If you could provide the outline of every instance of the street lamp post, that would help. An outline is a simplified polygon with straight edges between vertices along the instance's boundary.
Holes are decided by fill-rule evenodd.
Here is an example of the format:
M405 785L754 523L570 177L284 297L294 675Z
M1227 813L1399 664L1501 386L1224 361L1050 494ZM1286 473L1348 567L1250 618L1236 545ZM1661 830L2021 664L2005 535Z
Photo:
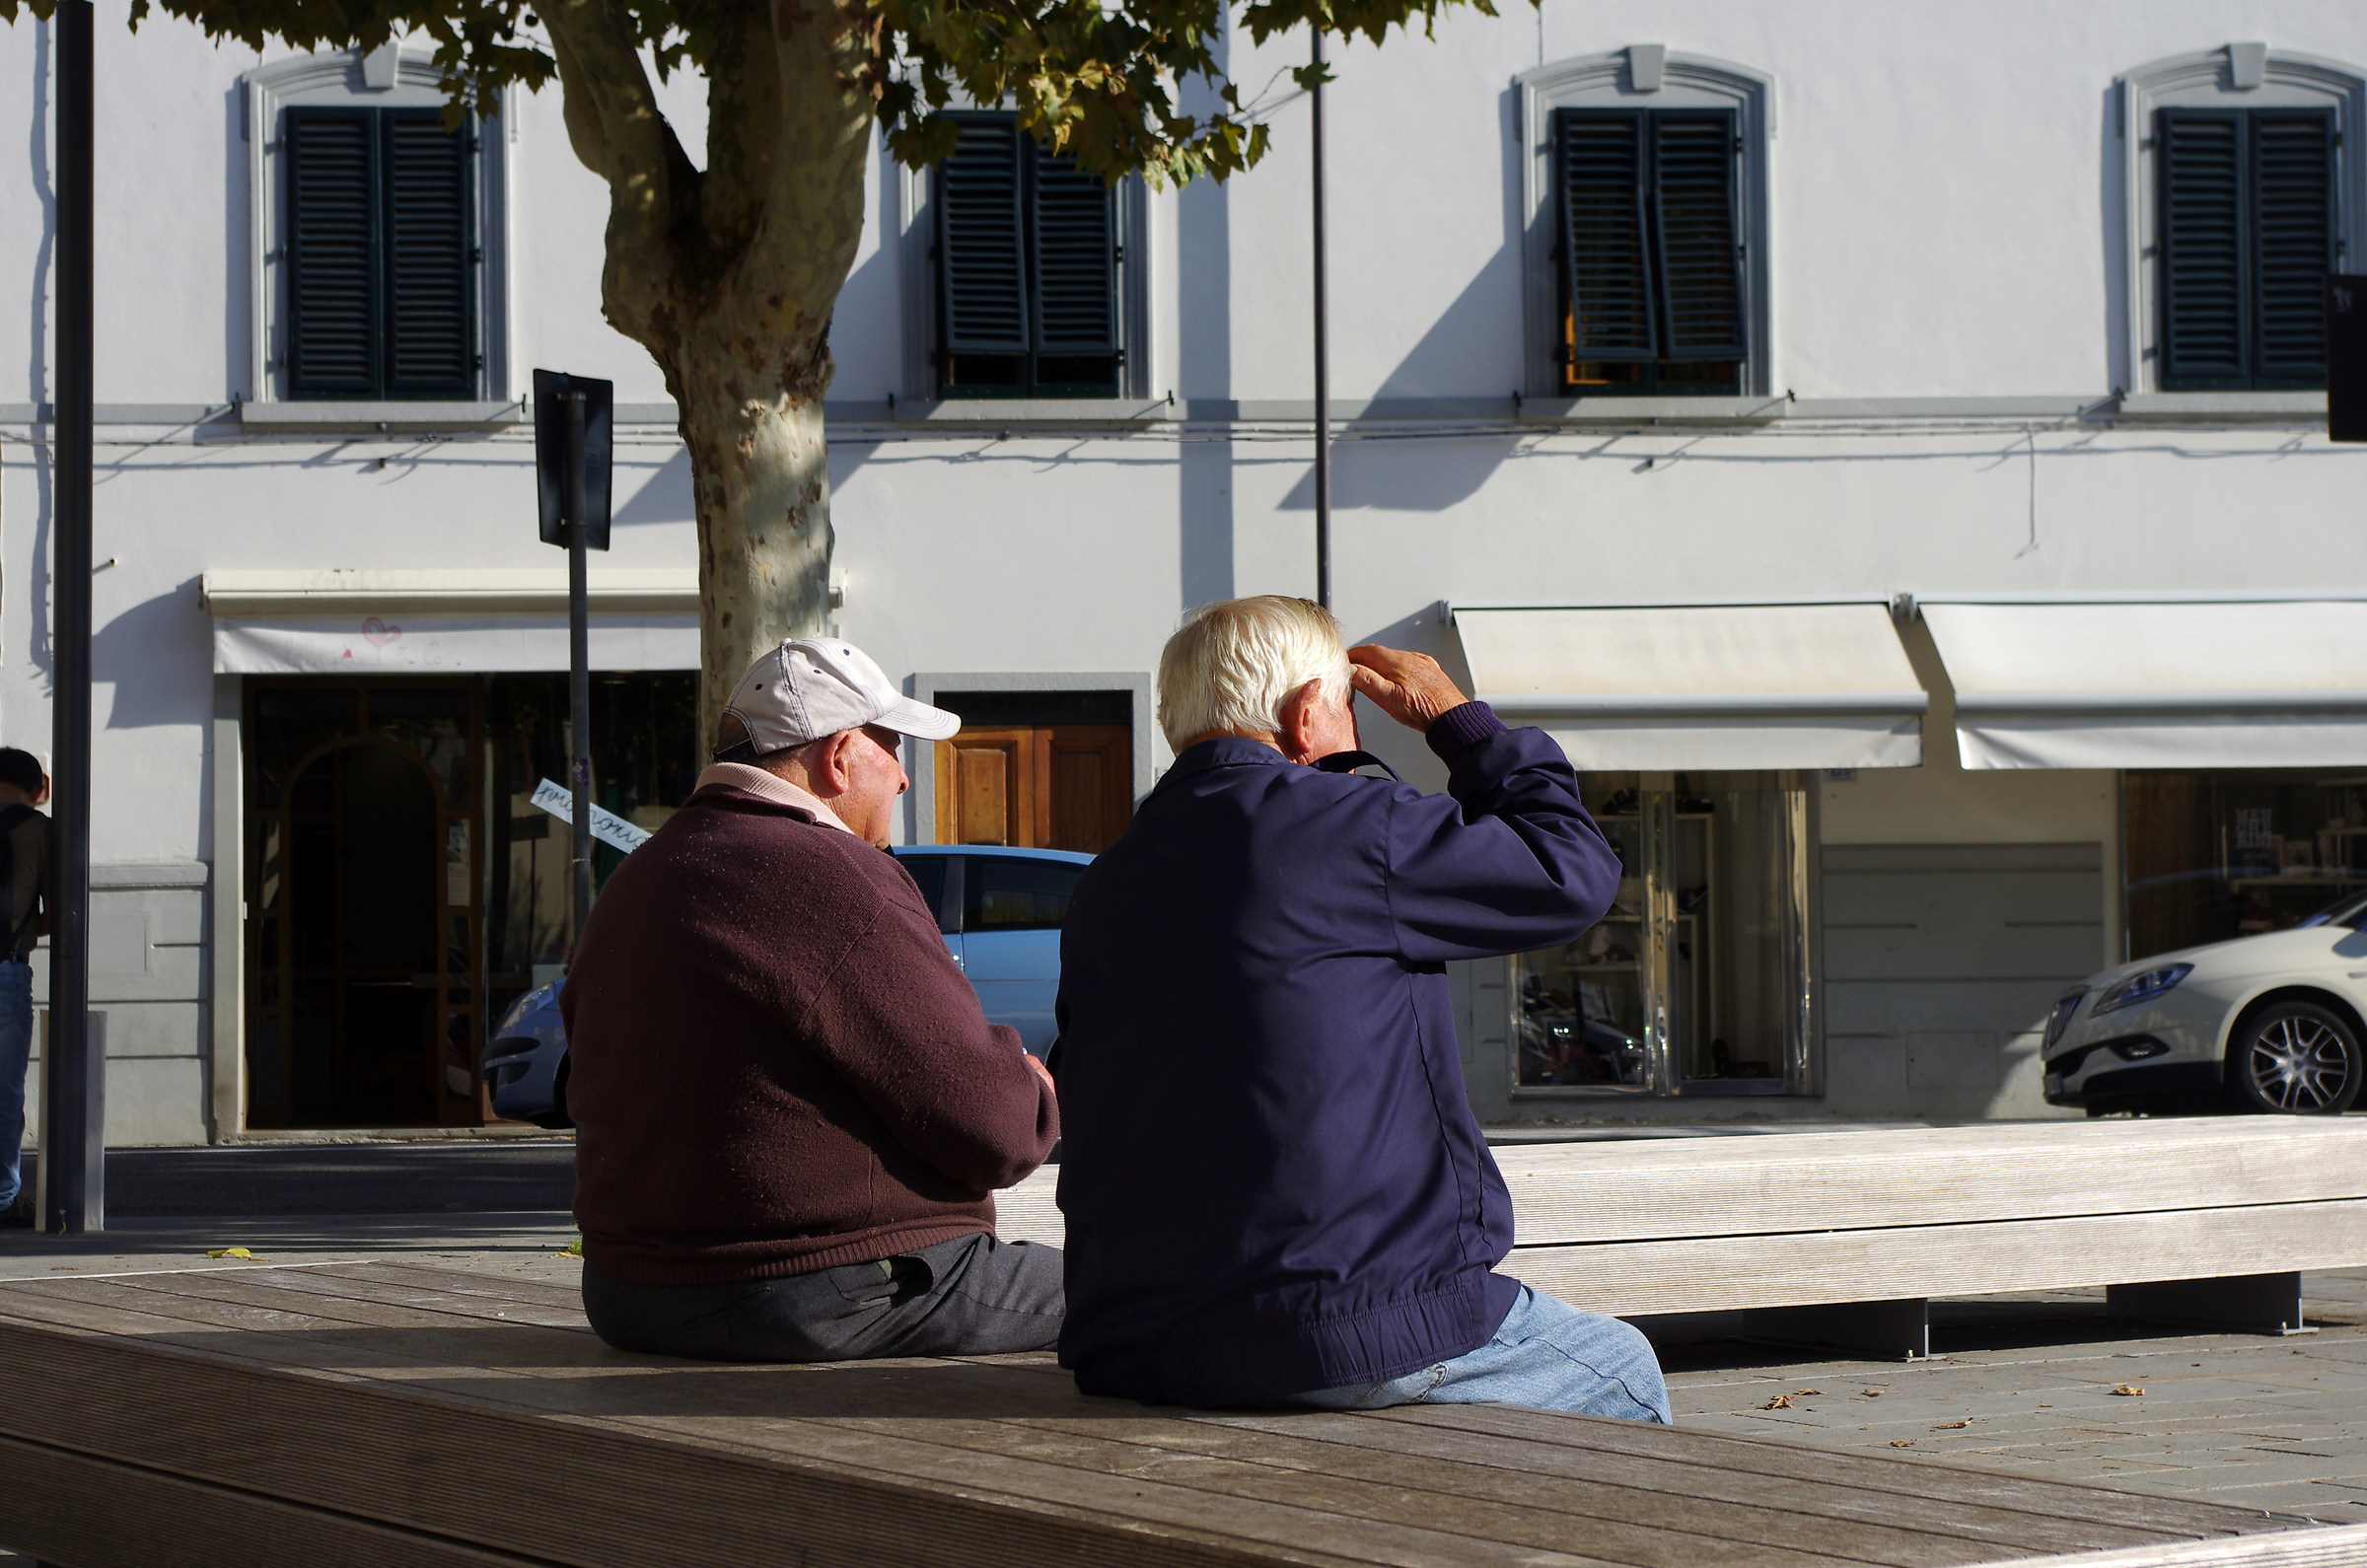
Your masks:
M1313 183L1313 279L1315 428L1315 489L1318 603L1329 609L1332 602L1330 446L1328 423L1328 379L1326 163L1326 121L1324 89L1320 81L1311 89ZM1319 73L1325 64L1324 36L1320 21L1311 22L1312 61Z

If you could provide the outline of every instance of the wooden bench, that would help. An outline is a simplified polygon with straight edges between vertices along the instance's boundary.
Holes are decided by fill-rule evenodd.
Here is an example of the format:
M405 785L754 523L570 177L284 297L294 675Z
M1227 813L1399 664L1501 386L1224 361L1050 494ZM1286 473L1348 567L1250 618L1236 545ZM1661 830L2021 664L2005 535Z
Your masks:
M1374 1415L1263 1412L1195 1415L1082 1397L1046 1356L795 1367L695 1365L613 1353L591 1335L569 1288L495 1274L387 1263L244 1267L0 1283L0 1542L65 1568L696 1568L778 1563L814 1568L1235 1568L1367 1564L1544 1568L2057 1562L2331 1565L2367 1562L2367 1527L2321 1528L2249 1510L1767 1442L1501 1407L1425 1406Z
M1927 1299L2106 1285L2114 1311L2166 1320L2269 1332L2301 1332L2300 1271L2367 1266L2367 1118L2200 1117L1646 1138L1499 1147L1494 1151L1513 1198L1517 1244L1505 1271L1580 1306L1625 1318L1746 1310L1748 1334L1912 1357L1928 1353ZM1049 1167L1000 1199L1002 1234L1057 1244L1062 1235Z

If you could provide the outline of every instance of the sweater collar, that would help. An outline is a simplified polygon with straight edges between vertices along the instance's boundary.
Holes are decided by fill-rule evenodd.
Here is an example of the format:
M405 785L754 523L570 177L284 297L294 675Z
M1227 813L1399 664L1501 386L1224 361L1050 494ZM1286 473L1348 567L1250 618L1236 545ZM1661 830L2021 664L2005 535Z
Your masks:
M711 764L699 774L695 788L702 789L711 785L729 788L807 813L818 822L841 831L851 831L820 798L764 769L743 763L721 762Z

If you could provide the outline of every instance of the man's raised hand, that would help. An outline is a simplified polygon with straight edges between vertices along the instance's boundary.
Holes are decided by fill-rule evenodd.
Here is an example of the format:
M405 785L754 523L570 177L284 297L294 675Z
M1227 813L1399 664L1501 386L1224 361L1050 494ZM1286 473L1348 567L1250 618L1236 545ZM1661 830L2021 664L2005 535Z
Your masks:
M1469 700L1430 655L1368 644L1348 650L1353 687L1398 722L1424 733L1441 715Z

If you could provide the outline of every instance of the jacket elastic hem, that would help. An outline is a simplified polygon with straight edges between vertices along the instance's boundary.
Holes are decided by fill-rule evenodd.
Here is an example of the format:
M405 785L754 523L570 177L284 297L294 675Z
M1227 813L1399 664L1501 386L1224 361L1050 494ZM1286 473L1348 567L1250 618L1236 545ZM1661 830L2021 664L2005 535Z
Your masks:
M1357 1312L1271 1327L1252 1327L1135 1349L1060 1354L1083 1392L1128 1396L1144 1402L1215 1407L1262 1404L1319 1390L1383 1382L1466 1354L1485 1343L1502 1323L1518 1284L1479 1270L1447 1286Z

